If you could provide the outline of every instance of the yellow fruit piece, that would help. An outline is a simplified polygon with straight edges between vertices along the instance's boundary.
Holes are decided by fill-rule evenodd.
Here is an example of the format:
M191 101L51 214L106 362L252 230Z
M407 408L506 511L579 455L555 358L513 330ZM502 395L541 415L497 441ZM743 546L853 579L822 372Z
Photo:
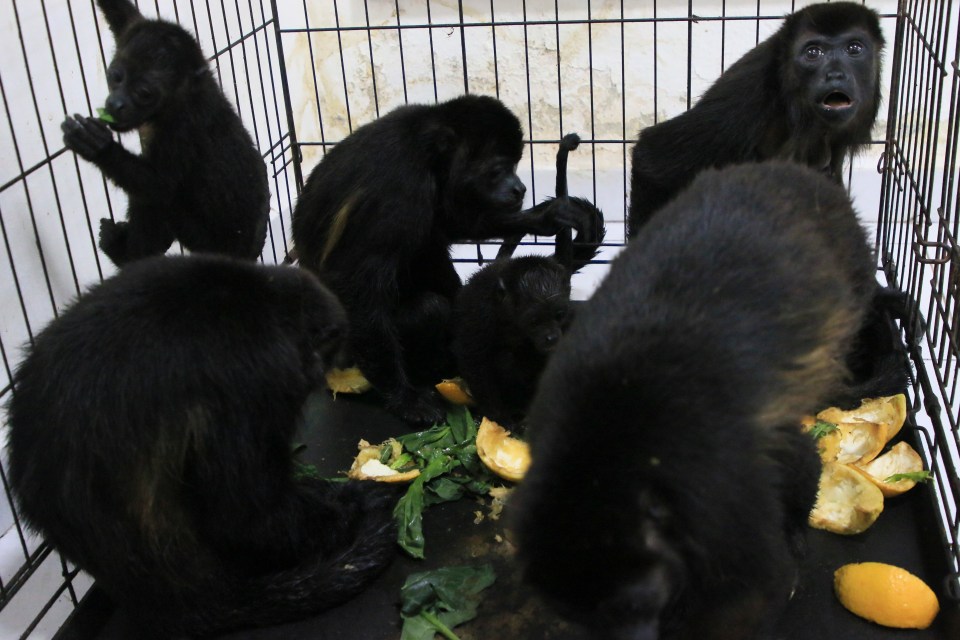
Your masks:
M830 432L816 439L819 454L822 462L831 462L836 461L839 451L841 435L839 429ZM802 430L806 433L810 432L817 422L817 418L810 416L805 416L801 421Z
M477 453L483 463L493 472L502 478L516 482L523 478L530 463L530 454L528 444L521 440L509 437L510 433L498 424L484 417L478 429L476 441Z
M902 568L884 563L866 562L841 566L834 574L834 592L843 606L856 615L888 627L925 629L930 626L939 611L939 604L935 593L919 578Z
M849 466L834 462L824 464L820 479L817 501L809 517L809 523L812 527L846 535L853 535L863 532L876 521L883 509L883 495L879 488L861 473Z
M333 393L350 393L359 394L367 391L373 387L359 369L355 367L344 369L332 369L326 373L326 381L328 386Z
M462 379L458 378L446 379L435 385L438 392L448 401L454 404L461 405L473 405L473 399L469 394Z
M846 411L833 407L817 413L817 418L836 424L847 423L858 423L862 422L878 424L883 426L886 439L884 444L894 437L900 430L905 422L906 414L906 398L903 394L863 400L860 407Z
M865 463L874 459L882 450L888 439L885 425L871 422L842 422L837 424L838 430L824 437L834 436L837 448L835 458L837 462L844 464Z
M909 479L904 479L894 482L884 482L885 479L896 474L914 473L923 471L923 462L918 452L905 442L899 442L884 454L865 464L856 465L856 468L866 474L867 478L876 484L886 498L898 495L914 487L917 481Z
M389 467L380 461L381 450L384 445L389 445L392 449L390 462L395 461L402 451L402 446L395 440L391 438L382 445L372 445L363 439L358 442L358 454L354 460L350 469L347 473L347 478L361 480L372 480L380 482L408 482L420 475L419 469L413 469L402 473Z

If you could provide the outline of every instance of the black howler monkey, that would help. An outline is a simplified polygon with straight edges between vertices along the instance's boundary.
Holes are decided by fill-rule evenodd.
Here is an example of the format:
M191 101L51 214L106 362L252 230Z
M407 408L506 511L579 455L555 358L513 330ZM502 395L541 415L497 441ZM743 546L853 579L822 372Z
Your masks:
M443 419L446 409L432 386L450 368L449 331L451 303L462 284L448 253L452 242L489 239L527 233L551 235L568 226L584 227L580 221L564 218L581 212L545 203L521 212L525 187L514 171L524 149L520 121L505 105L490 96L464 95L437 105L407 105L361 127L333 147L310 174L293 214L293 236L302 266L319 274L345 305L351 320L353 353L362 372L384 396L387 408L410 423L432 423Z
M343 307L310 273L290 267L266 267L216 256L154 257L137 261L83 295L38 335L15 375L9 410L9 481L22 517L61 553L89 573L134 619L163 635L205 635L230 629L279 623L332 607L358 593L394 556L393 497L373 483L295 478L291 444L307 395L323 382L323 369L346 335L347 323Z
M623 640L640 638L753 639L771 624L791 593L808 514L815 501L820 467L813 440L800 431L801 416L817 411L844 380L844 360L875 290L875 263L868 242L842 186L806 167L772 160L704 172L628 243L593 296L580 307L563 341L548 361L526 421L533 463L508 508L525 577L567 616L596 628L599 637Z
M144 18L129 0L97 0L117 43L117 50L106 72L109 92L104 109L109 127L120 133L139 130L143 153L138 156L120 146L101 119L74 115L62 123L64 145L95 165L128 195L127 221L100 220L99 248L118 266L147 256L165 253L175 239L192 252L214 252L247 259L258 258L266 236L269 199L266 167L248 132L217 84L196 39L177 24Z
M632 153L631 189L628 234L632 238L651 216L706 168L774 158L793 160L823 171L840 181L844 156L868 143L880 102L880 70L884 40L876 12L853 1L810 5L788 16L779 30L729 67L690 110L671 119L642 130Z
M534 393L539 376L572 316L570 276L595 257L605 234L602 212L586 200L568 196L566 170L569 151L577 148L580 140L576 134L569 134L561 140L558 152L555 206L575 207L590 219L590 227L571 240L569 228L557 234L556 256L527 256L515 258L503 255L474 273L456 296L453 317L453 349L458 373L465 381L482 414L507 427L518 428ZM502 248L510 251L517 246L506 243Z

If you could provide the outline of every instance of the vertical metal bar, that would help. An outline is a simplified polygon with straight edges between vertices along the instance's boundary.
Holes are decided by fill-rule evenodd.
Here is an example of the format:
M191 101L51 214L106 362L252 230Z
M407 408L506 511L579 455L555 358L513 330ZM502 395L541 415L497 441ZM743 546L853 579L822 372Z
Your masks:
M426 0L427 17L431 67L434 95L434 101L439 103L436 69L436 60L433 36L433 25L430 0Z
M463 70L463 81L464 93L470 94L468 71L468 64L466 46L466 41L463 4L463 0L458 0L459 24L461 51Z
M693 35L693 23L694 19L693 8L693 0L688 0L687 33L687 59L686 82L686 108L688 111L691 107L692 101L691 92L692 94L692 65L693 49L692 45Z
M342 32L339 15L338 4L336 0L333 3L340 62L342 81L344 94L345 106L348 124L348 129L352 134L353 128L350 106L350 102L349 91L345 67L345 59L342 41Z
M377 87L376 68L374 60L374 56L372 42L372 31L369 18L369 11L368 0L364 0L364 10L368 48L369 61L373 95L373 99L375 110L375 115L378 119L380 115L378 92Z
M277 7L277 0L270 0L270 4L275 38L279 61L279 72L284 105L291 148L292 159L297 195L301 192L303 187L302 162L302 152L298 143L289 87L289 83L286 70L286 62L283 45L282 31L279 23ZM317 94L317 109L319 115L320 109L319 96ZM310 36L308 32L305 37L309 40ZM322 132L322 119L321 121L321 134ZM310 51L312 59L312 47Z
M404 52L403 43L403 30L401 27L399 0L395 0L395 7L397 22L397 34L399 51L401 68L401 74L403 86L404 104L408 104L409 102Z
M494 5L494 1L490 0L491 30L491 35L493 59L493 65L495 84L495 94L498 99L500 98L499 63L497 49L496 26L496 22Z

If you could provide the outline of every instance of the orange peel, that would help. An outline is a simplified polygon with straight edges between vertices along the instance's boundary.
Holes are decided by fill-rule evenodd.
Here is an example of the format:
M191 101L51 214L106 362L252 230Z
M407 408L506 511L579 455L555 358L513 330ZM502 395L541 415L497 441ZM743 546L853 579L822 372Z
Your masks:
M510 432L484 416L478 429L476 441L477 453L482 462L494 473L500 477L515 482L521 481L526 472L531 461L529 446L525 441L510 437Z

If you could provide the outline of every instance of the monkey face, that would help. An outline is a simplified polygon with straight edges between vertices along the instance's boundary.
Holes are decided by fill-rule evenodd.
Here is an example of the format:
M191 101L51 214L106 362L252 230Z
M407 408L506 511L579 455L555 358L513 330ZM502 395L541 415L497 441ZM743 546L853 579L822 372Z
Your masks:
M119 132L130 131L156 118L183 88L189 85L192 77L206 70L206 63L198 46L187 33L172 25L150 21L135 22L125 31L106 73L109 92L103 109L113 118L109 126ZM169 114L174 117L182 117L186 114Z
M110 91L105 103L105 111L111 116L113 121L107 124L116 131L125 132L137 128L149 120L158 110L163 97L164 79L154 71L138 69L136 65L127 65L124 60L115 58L107 72L107 78Z
M516 166L511 160L502 156L482 157L480 161L469 162L463 173L458 198L465 206L500 213L515 213L521 209L526 191L526 187L515 172Z
M809 32L801 33L794 41L794 61L795 69L804 97L804 101L817 116L833 126L843 126L850 122L858 121L860 113L868 117L872 114L877 70L878 49L873 39L864 29L852 28L835 35L827 35Z
M562 300L555 301L544 301L527 309L521 316L519 321L526 335L536 350L544 354L552 352L557 346L567 324L568 316L568 304Z

